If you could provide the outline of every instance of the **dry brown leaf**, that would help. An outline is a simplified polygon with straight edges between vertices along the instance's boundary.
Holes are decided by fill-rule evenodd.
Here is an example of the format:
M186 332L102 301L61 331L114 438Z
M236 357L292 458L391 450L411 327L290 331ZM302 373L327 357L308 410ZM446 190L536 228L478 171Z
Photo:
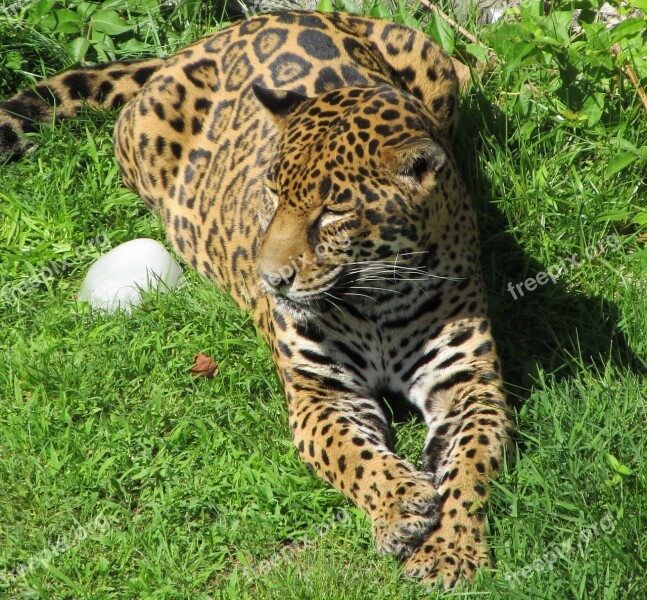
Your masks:
M208 379L211 379L218 374L218 365L212 358L202 353L198 352L194 358L194 365L190 370L191 374L197 377L204 377Z
M451 59L457 76L461 93L465 92L469 88L471 81L471 75L469 67L468 67L460 61L452 57Z

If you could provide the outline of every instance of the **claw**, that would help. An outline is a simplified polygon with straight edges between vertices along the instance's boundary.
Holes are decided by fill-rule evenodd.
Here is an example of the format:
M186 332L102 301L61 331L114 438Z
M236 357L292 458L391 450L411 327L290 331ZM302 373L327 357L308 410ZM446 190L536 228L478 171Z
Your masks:
M405 575L421 580L425 585L435 587L443 586L446 590L456 586L460 579L473 580L478 568L489 568L489 559L485 547L468 545L464 547L455 542L439 542L435 544L430 539L428 543L424 543L409 556L404 566ZM435 539L444 539L441 534Z
M434 488L426 481L420 484L431 487L431 493L420 494L419 486L411 488L411 493L419 494L415 497L401 499L391 510L373 521L373 532L378 551L383 554L391 554L403 560L409 557L424 541L432 530L437 526L440 514L440 499Z

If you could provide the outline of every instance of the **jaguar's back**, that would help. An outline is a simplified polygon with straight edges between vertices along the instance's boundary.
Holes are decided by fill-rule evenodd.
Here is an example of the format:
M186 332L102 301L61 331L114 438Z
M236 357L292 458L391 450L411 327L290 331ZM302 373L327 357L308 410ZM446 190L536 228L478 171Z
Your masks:
M272 157L277 126L270 113L261 110L252 86L292 91L312 97L341 87L386 85L405 90L422 100L440 137L448 136L454 125L458 100L457 82L451 60L423 34L391 23L340 13L328 15L294 12L285 12L242 21L196 43L165 61L154 60L143 63L120 63L68 73L35 89L45 103L39 102L32 90L4 105L6 111L27 117L23 130L33 130L33 122L47 120L51 114L48 105L55 104L59 117L72 116L82 101L115 107L134 97L118 120L115 137L116 152L125 183L152 207L159 207L171 242L185 261L228 287L239 302L244 303L243 279L256 290L254 263L259 243L259 225L272 216L273 202L264 195L262 178ZM231 252L234 245L248 252Z
M167 61L155 74L133 103L121 115L116 128L116 149L126 185L141 195L150 205L159 206L171 240L184 260L231 288L239 302L244 298L243 279L249 287L257 287L255 264L260 241L259 227L272 217L275 202L264 193L263 178L274 152L278 126L270 111L263 111L252 88L287 90L311 97L343 87L386 85L404 89L419 97L430 110L429 118L443 137L453 126L457 103L457 84L451 62L427 37L398 25L340 14L328 16L287 12L242 22L197 43ZM412 68L417 62L427 68Z
M406 559L406 572L431 580L442 574L449 585L488 562L480 507L487 495L487 480L497 471L510 436L510 424L489 323L480 266L475 215L448 143L456 120L458 85L451 59L420 32L386 22L351 15L286 12L245 20L198 42L169 59L106 65L65 73L0 104L0 153L19 153L27 144L20 134L51 117L54 104L59 116L72 117L83 102L103 106L125 105L115 128L115 149L125 184L161 214L170 241L185 261L226 287L243 308L249 308L270 344L289 404L291 431L300 454L311 467L370 515L378 548ZM429 427L422 472L393 453L383 397L418 407Z

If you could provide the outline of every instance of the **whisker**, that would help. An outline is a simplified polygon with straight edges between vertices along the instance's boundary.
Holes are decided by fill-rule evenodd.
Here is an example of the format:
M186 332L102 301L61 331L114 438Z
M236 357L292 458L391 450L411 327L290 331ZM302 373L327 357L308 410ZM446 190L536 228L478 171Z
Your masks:
M344 292L344 295L353 296L355 296L367 298L377 303L377 299L368 295L359 293L348 292Z
M340 299L333 295L328 292L324 292L324 296L326 296L326 301L328 302L339 311L342 316L344 316L344 311L334 302L330 299L333 298L341 302L341 299Z
M387 271L372 271L365 273L356 273L353 275L358 275L358 278L375 277L380 277L393 281L400 281L412 279L422 281L426 281L440 279L450 279L434 275L419 273L394 273Z
M366 290L379 291L393 293L400 295L404 294L402 291L393 289L388 287L383 287L361 286L349 286L344 289L355 289Z
M398 281L404 282L425 281L429 281L429 278L411 277L404 277L395 279L393 278L376 275L372 275L368 277L360 277L355 281L387 281L391 282Z
M452 281L459 281L465 279L464 277L441 276L421 270L397 267L402 270L402 272L392 269L358 269L347 272L348 275L355 275L365 273L369 275L377 275L388 274L392 276L391 279L399 281L407 278L404 276L408 274L420 276L419 280L427 280L438 279Z
M391 263L377 263L373 264L351 263L347 263L346 267L350 266L354 268L348 270L357 271L380 270L396 271L415 272L430 274L425 267L412 267L403 265L399 265Z
M377 268L372 268L368 269L356 269L352 272L357 273L390 273L394 275L409 274L416 275L420 275L430 277L434 277L434 275L426 271L420 270L399 269Z

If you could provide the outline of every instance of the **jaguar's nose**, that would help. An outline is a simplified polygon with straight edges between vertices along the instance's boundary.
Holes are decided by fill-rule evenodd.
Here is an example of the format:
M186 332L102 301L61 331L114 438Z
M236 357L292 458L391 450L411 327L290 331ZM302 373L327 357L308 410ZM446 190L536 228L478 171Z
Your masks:
M296 270L290 267L288 268L282 268L277 271L269 271L259 270L259 276L268 287L271 292L280 295L286 295L290 290L296 278Z

